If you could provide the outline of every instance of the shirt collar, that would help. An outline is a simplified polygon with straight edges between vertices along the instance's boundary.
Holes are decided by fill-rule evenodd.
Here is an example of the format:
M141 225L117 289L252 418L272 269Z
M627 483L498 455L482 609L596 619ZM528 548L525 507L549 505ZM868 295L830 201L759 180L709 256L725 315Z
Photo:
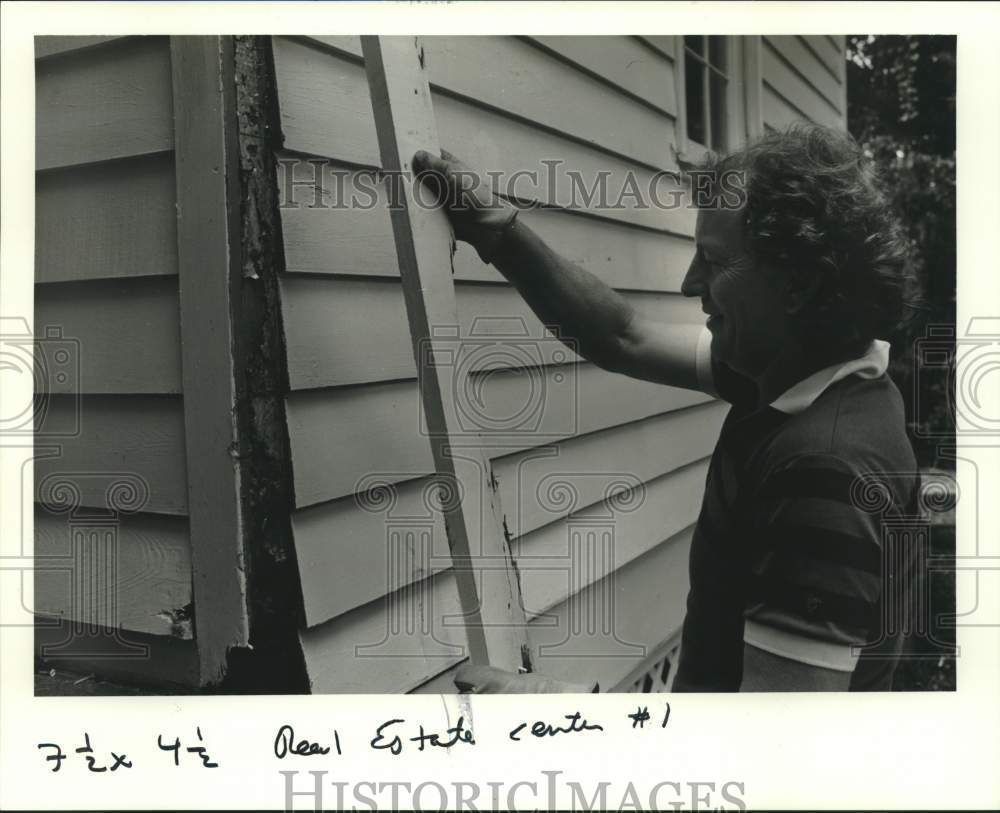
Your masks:
M864 355L851 361L835 364L820 370L792 386L770 404L770 407L787 414L796 414L805 410L830 386L846 376L854 374L867 379L879 377L887 370L889 359L889 344L881 340L874 340Z

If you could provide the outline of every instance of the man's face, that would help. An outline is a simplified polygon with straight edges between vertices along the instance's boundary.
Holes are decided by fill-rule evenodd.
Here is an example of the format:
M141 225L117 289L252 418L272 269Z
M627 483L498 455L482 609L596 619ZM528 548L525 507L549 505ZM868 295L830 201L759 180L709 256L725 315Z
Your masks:
M699 297L708 319L707 326L712 335L712 355L736 370L748 376L758 376L778 354L785 342L790 340L789 322L785 307L785 290L780 276L771 269L759 267L746 250L743 231L744 210L704 209L699 211L696 228L696 253L682 284L682 294Z

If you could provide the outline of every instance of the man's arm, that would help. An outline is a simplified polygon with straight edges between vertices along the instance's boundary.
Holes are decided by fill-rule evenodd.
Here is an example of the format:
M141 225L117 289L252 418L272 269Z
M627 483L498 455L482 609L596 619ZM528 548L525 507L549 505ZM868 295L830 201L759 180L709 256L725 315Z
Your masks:
M658 323L637 313L627 300L594 275L560 256L526 225L514 218L514 209L496 196L480 175L446 153L440 159L422 151L414 157L413 166L419 177L437 192L451 220L457 238L473 245L484 261L490 262L513 284L544 325L587 360L607 370L663 384L692 389L705 388L699 381L699 360L704 369L708 358L703 348L701 360L698 351L704 329L702 325Z
M689 389L699 389L697 369L698 342L704 329L701 325L659 323L640 315L626 299L594 275L557 254L525 224L516 221L507 230L493 257L493 264L516 288L544 325L555 328L560 339L571 345L581 356L604 369L637 378Z

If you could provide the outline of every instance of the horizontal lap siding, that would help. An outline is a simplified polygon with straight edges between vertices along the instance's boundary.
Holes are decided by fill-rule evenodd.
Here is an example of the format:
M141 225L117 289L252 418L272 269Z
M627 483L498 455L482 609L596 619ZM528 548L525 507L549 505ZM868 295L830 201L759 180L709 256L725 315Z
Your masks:
M291 391L286 402L296 506L292 521L307 623L301 639L314 691L411 691L464 658L462 628L388 630L395 612L457 612L458 602L440 515L428 508L432 463L421 419L412 352L383 188L361 169L378 165L377 146L358 38L273 39L284 150L278 182L286 205L281 212L286 271L281 294ZM645 558L694 521L709 454L725 410L704 395L614 376L578 359L549 336L510 285L465 245L454 258L458 317L463 337L475 328L485 347L468 360L490 415L512 415L543 387L547 397L527 425L486 435L514 548L542 569L525 580L525 601L532 614L559 607ZM542 159L561 159L592 182L598 171L609 171L612 197L629 171L644 184L660 169L670 170L676 108L671 57L653 43L626 37L597 40L543 38L430 38L425 41L441 145L475 166L494 170L543 169ZM559 250L624 293L638 310L665 321L701 322L698 306L678 293L691 254L694 217L692 209L646 210L635 206L558 208L571 202L572 184L563 171L552 190L545 183L517 185L516 197L556 207L523 212L521 217ZM578 529L609 512L626 536L612 558L579 583L551 577L552 565ZM397 559L391 545L426 546L427 555ZM678 626L683 613L669 603L671 618L653 648ZM360 189L364 206L351 208L340 198L342 190ZM362 657L361 642L382 643L381 657ZM677 187L661 179L661 201ZM357 494L381 482L387 491ZM573 501L560 502L560 489L572 491Z
M76 621L92 619L95 606L102 622L128 632L191 640L191 549L188 526L180 347L171 64L167 37L41 37L36 39L36 230L34 330L40 342L38 389L46 394L35 401L40 445L50 438L61 446L58 456L38 459L35 466L36 506L35 543L41 566L35 580L37 612ZM79 534L78 519L87 509L126 508L111 525L111 553ZM72 591L72 568L102 572L111 582L112 604L98 591L100 580L84 583L82 593ZM70 494L55 488L69 481L81 510L53 513L52 501ZM114 661L120 675L149 672L124 658ZM190 659L175 679L192 680ZM71 362L60 363L56 350L70 348ZM104 672L105 662L89 667Z
M573 682L596 680L603 691L613 689L657 652L662 644L677 633L683 618L688 588L687 564L693 529L689 527L679 533L656 544L651 549L534 618L528 625L529 641L538 651L534 666L547 677ZM454 674L459 664L449 666L412 690L416 693L455 693Z
M38 174L36 181L36 282L43 283L144 276L177 276L176 198L173 157L171 153L159 153L115 162L69 167Z
M46 615L88 621L102 626L187 639L193 638L190 609L191 599L191 565L187 520L147 514L129 515L106 526L93 522L75 522L64 513L38 507L35 512L36 546L35 610Z
M298 158L285 154L279 174L279 183L287 203L282 212L287 271L327 276L354 275L399 278L385 193L380 183L373 191L373 182L367 174L327 165L321 173L307 162L316 158ZM541 208L523 211L519 217L568 258L620 289L678 292L690 255L691 238L688 233L674 234L634 227L620 220L594 218L579 210ZM453 260L456 281L504 281L498 271L482 263L472 248L460 243ZM659 199L665 203L671 200L669 189L663 189ZM586 199L580 190L575 199L582 205ZM349 208L352 199L358 206Z
M796 121L804 119L841 129L845 126L846 117L844 87L846 79L846 64L842 50L839 57L827 37L781 36L765 36L761 38L762 116L765 124L774 129L781 129Z
M176 278L151 277L140 280L95 280L37 286L35 296L35 327L37 336L45 336L56 330L73 343L78 352L79 375L61 380L59 367L53 364L45 365L47 391L56 393L117 394L174 394L180 392L180 318Z
M508 531L519 540L518 549L531 556L551 557L572 524L568 515L605 511L635 530L640 519L649 523L628 544L640 545L658 541L663 528L696 511L705 472L698 468L720 427L725 410L718 402L660 415L600 433L573 438L562 443L510 454L493 460ZM386 490L380 494L350 495L296 512L293 522L307 621L314 625L384 594L391 582L397 587L449 566L448 545L440 515L427 508L433 483L428 477L412 477L408 471L372 476L363 480L366 486L382 485ZM396 567L389 576L388 534L420 529L427 531L430 561L416 559ZM331 590L331 573L343 572L346 577Z
M434 93L434 108L442 148L510 177L521 171L538 172L538 183L525 176L513 187L521 199L554 205L571 201L574 187L566 168L580 172L588 189L604 170L620 180L631 170L640 189L657 188L663 200L675 186L666 179L653 183L655 171L677 169L669 154L669 144L674 141L674 119L634 104L630 105L649 114L640 121L616 121L609 116L593 117L606 123L591 139L579 139L538 100L527 106L507 101L505 107L477 105L478 98L456 95L471 89L449 71L447 93ZM278 37L275 41L277 80L285 149L362 166L378 166L377 142L363 64L303 43ZM619 202L623 188L621 180L610 184L612 194L607 207L589 207L590 211L612 219L683 235L693 235L694 211L685 208L659 209L638 207L628 196ZM588 97L585 89L573 97L546 75L531 82L547 88L551 99L566 96L583 115L590 108L579 104L578 99ZM545 159L562 162L547 183ZM637 145L647 138L656 140L657 150L639 150ZM547 65L567 67L532 48ZM428 57L433 80L436 66L433 49ZM444 43L437 44L439 62L448 51ZM499 93L495 101L516 100L520 97ZM583 77L593 87L611 91L605 86ZM474 87L485 87L487 83L481 80Z
M173 137L170 62L167 38L128 38L94 50L67 53L60 58L40 61L36 69L36 169L41 170L173 149Z
M283 316L286 329L289 373L292 389L307 389L401 379L416 379L416 368L412 352L401 286L396 280L351 278L332 286L328 280L301 276L284 278L282 285ZM540 321L511 286L496 284L473 284L457 281L456 295L460 336L482 336L482 350L470 354L469 369L475 372L536 363L548 365L580 359L573 351L548 337ZM697 303L674 294L628 293L624 295L639 312L662 321L697 323L705 319ZM505 341L506 348L498 348L493 342Z
M387 472L428 473L433 469L415 381L400 381L361 387L293 393L288 399L287 407L296 500L299 507L350 494L367 474ZM465 406L463 428L469 432L484 431L484 444L513 451L609 428L664 412L708 401L709 397L697 392L677 389L609 374L587 363L522 371L505 369L483 377L481 405L473 400L474 393L461 393ZM494 430L486 422L495 417L506 421Z

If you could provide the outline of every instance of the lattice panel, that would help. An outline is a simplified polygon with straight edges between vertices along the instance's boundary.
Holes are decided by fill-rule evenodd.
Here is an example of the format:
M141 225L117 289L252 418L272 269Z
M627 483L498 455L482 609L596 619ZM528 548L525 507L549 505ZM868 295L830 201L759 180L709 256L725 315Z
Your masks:
M624 689L625 692L636 693L658 693L670 691L676 670L680 645L680 641L678 640L669 646L664 654L653 663L647 671L635 679L629 687Z

